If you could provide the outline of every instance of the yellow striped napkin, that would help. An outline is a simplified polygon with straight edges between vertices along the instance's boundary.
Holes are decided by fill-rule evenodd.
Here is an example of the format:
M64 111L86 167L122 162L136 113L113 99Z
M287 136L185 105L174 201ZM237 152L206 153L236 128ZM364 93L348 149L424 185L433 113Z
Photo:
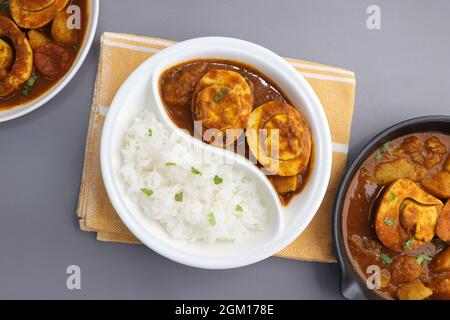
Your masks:
M173 44L175 42L156 38L114 33L104 33L101 40L101 50L95 90L88 131L83 172L77 212L79 218L81 230L86 231L96 232L98 240L128 243L140 243L137 239L128 231L110 204L101 177L99 158L99 147L102 128L106 114L116 92L129 75L144 61L158 51ZM355 77L353 72L343 69L295 59L287 59L306 79L311 85L322 102L330 125L333 142L333 169L330 183L326 196L320 209L307 229L292 243L276 255L280 257L295 259L329 262L334 262L335 258L332 246L332 230L331 226L333 202L338 185L342 177L346 163L355 95Z

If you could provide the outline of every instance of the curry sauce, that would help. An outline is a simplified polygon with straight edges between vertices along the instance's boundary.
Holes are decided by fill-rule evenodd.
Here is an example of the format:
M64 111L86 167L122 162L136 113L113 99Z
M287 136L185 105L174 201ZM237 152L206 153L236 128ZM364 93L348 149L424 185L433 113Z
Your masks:
M195 136L196 130L194 126L194 121L203 120L203 123L214 124L208 128L238 128L245 130L249 120L257 108L269 103L278 104L281 109L292 108L295 113L295 119L302 119L294 124L304 125L309 141L308 148L301 148L305 145L294 146L306 153L305 159L307 163L302 163L297 167L302 169L292 176L284 176L269 174L268 177L277 191L283 204L287 205L294 196L302 191L307 182L311 167L312 150L309 128L306 122L296 109L292 107L289 99L273 81L253 67L239 62L220 59L199 59L185 62L170 68L163 73L160 78L160 93L167 112L174 123L180 128L187 130L191 135ZM234 151L245 150L245 155L249 160L252 156L247 138L232 140ZM290 135L291 139L287 139L286 148L291 148L296 136L285 124L281 123L278 128L286 132L286 138ZM280 119L286 122L292 123L292 119ZM259 160L256 166L264 168ZM206 142L214 144L214 140Z

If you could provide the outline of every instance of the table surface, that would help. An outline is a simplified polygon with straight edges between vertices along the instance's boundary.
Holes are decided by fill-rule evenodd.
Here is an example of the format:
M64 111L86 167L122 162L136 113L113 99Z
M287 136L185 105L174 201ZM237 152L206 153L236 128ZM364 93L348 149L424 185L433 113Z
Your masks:
M449 114L450 89L450 43L448 39L450 1L376 1L381 9L381 29L370 31L366 25L366 8L375 1L357 0L345 1L323 0L318 1L226 0L143 0L115 1L102 1L98 31L92 48L83 66L70 84L55 98L45 106L26 116L0 125L0 298L52 298L75 299L81 298L192 299L202 298L271 299L340 299L338 265L270 258L254 265L234 270L218 271L200 270L173 263L143 246L97 242L93 234L80 232L75 214L79 189L88 121L99 53L99 40L101 33L106 31L123 32L154 36L178 41L201 36L216 35L241 38L262 45L282 55L344 67L355 71L357 78L357 93L350 148L350 158L374 135L387 126L412 117L430 114ZM81 290L67 290L66 285L66 267L77 264L81 269Z

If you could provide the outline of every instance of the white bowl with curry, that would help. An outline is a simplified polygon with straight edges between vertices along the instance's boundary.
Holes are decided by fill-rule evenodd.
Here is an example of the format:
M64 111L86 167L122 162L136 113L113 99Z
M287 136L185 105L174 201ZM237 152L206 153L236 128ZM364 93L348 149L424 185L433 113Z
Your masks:
M150 248L175 261L192 266L211 269L234 268L254 263L277 253L294 240L308 225L317 211L326 192L331 171L332 150L329 126L321 103L309 84L291 65L278 55L258 45L242 40L218 37L207 37L185 41L167 48L152 56L135 71L119 90L108 112L102 135L101 152L102 173L108 195L116 211L133 234ZM244 199L249 203L261 196L261 205L268 217L265 227L258 231L249 231L247 237L234 241L227 238L226 230L232 224L245 229L254 220L249 206L221 203L216 208L230 208L226 213L207 210L209 198L227 198L234 191L224 187L228 180L212 175L210 181L211 187L198 192L194 190L202 170L193 169L186 172L178 168L186 159L177 158L160 166L154 165L159 159L149 159L131 152L139 139L137 152L152 148L152 141L161 131L146 129L143 136L134 130L145 122L139 115L144 111L151 111L167 130L209 154L223 153L224 162L231 160L230 173L237 168L248 173L258 192L253 199ZM172 170L178 170L180 180L187 176L192 186L184 191L184 198L170 193L162 198L160 193ZM130 171L134 172L138 165L144 174L135 180L139 187L135 193L127 183ZM208 234L222 232L220 241L199 241L195 231ZM131 166L123 167L125 153L127 159L138 159ZM161 148L160 157L169 157L162 146L155 141L154 148ZM185 187L185 181L174 182L170 190ZM144 219L143 212L166 222ZM191 224L181 215L196 216ZM177 222L168 227L172 220L166 219L170 214ZM174 155L182 142L173 144ZM189 194L194 194L195 198L189 203ZM138 184L143 182L147 183L144 189ZM126 133L131 126L133 131L131 135ZM194 237L197 241L184 241ZM158 179L146 179L149 175ZM153 201L162 204L155 207Z
M98 19L99 4L98 0L10 0L3 1L0 10L0 122L8 121L26 114L45 104L64 88L77 72L85 59L94 37Z

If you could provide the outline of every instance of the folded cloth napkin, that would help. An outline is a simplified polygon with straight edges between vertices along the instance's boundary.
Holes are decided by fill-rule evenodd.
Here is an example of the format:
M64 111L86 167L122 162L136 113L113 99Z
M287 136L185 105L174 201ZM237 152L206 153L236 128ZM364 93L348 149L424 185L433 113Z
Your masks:
M98 240L127 243L139 243L122 222L111 205L104 187L100 171L99 152L100 139L103 125L107 111L117 90L133 71L144 61L158 51L176 42L156 38L114 33L104 33L101 39L101 50L95 89L88 130L83 173L77 211L81 230L95 232ZM346 165L355 93L355 77L353 72L343 69L295 59L285 59L290 63L306 78L323 104L330 126L333 143L333 167L329 187L321 207L308 227L294 242L277 254L278 257L326 262L335 262L332 241L332 210L334 197Z

